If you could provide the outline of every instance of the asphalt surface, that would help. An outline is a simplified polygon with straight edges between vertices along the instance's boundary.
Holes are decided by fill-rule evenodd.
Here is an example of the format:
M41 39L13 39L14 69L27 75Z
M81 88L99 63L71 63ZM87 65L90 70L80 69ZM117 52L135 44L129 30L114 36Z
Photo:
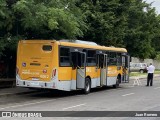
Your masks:
M23 92L25 94L21 94L14 92L17 94L7 95L1 95L4 97L0 97L0 111L160 111L160 77L158 77L154 78L153 86L151 87L146 87L146 80L145 76L143 79L138 79L137 77L133 77L130 82L130 83L121 84L119 88L115 89L111 87L104 88L100 88L92 89L91 93L87 95L82 94L82 92L80 91L65 92L61 91L44 91L28 90L25 88ZM109 117L74 117L55 117L53 118L49 117L46 119L64 119L62 120L69 119L79 119L86 119L88 120L93 119L97 120L102 119L110 119L119 120L117 119L126 120L159 120L160 118L156 117L113 117L115 118ZM22 118L11 118L16 120ZM28 120L33 119L34 120L35 118L28 118L30 119ZM37 118L35 119L44 119L42 118ZM11 88L9 89L13 89L15 88ZM19 90L21 89L20 87ZM10 92L9 90L8 93Z

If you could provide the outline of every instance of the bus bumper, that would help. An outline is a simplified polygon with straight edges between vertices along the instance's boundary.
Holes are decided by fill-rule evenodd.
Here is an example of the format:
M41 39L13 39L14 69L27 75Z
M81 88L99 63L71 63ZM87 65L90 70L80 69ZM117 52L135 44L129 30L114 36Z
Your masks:
M52 79L50 82L38 81L26 80L22 80L18 77L20 76L16 76L16 86L24 87L39 88L43 88L56 89L55 84L55 83Z

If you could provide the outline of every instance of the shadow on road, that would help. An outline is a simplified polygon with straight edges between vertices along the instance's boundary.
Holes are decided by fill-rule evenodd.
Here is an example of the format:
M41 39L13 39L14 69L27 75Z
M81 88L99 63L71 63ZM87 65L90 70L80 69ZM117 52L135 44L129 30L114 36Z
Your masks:
M82 90L68 91L53 90L45 90L41 89L43 90L38 90L37 93L29 95L32 97L34 97L39 98L37 97L42 98L59 98L72 96L81 95L85 95ZM113 89L116 89L112 87L102 87L100 88L95 88L91 89L91 93L102 92L100 91L105 91Z

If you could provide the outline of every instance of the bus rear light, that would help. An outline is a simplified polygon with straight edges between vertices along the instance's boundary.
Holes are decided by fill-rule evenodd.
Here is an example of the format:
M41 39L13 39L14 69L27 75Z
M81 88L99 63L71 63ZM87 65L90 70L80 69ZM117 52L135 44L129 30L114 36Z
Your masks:
M55 77L56 73L56 69L54 69L52 73L52 77Z
M47 73L47 69L46 71L44 68L43 73Z
M19 70L20 69L16 68L16 74L19 74Z

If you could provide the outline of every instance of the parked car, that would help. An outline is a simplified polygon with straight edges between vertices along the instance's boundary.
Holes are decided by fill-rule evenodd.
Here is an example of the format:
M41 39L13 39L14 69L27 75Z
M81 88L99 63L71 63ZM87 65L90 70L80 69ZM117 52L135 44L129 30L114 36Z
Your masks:
M138 72L142 73L147 72L147 63L130 63L130 72Z

